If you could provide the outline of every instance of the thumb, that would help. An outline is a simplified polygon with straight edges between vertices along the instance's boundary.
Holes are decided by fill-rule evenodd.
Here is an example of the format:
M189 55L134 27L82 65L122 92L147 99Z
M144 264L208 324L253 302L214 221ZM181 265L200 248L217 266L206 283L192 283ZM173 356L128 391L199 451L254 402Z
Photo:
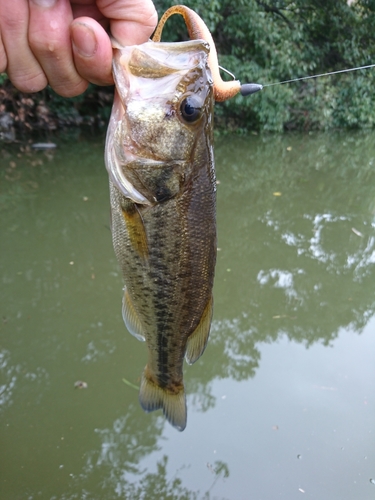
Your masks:
M99 85L108 85L113 84L112 71L112 49L110 40L104 28L97 22L91 18L87 17L80 17L71 22L70 30L75 67L81 77L90 82Z

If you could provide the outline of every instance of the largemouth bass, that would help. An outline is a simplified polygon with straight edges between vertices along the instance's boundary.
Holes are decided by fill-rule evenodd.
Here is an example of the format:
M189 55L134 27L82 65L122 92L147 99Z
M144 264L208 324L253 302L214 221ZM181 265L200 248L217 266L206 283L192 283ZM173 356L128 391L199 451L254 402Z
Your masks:
M212 292L216 257L216 186L213 152L213 109L215 88L209 67L210 47L213 43L203 22L192 10L177 5L174 12L164 15L154 39L160 39L161 30L166 18L173 13L182 13L191 22L201 24L202 30L195 30L190 37L202 39L172 44L152 41L138 46L114 48L113 70L116 88L115 98L107 136L105 158L110 180L110 197L113 245L124 278L123 318L128 330L140 340L145 340L148 348L148 361L142 376L139 397L142 408L147 412L161 408L169 422L179 430L185 429L187 416L183 376L183 359L192 364L202 355L208 340L213 308ZM229 82L227 86L236 86L234 94L240 90L239 83Z

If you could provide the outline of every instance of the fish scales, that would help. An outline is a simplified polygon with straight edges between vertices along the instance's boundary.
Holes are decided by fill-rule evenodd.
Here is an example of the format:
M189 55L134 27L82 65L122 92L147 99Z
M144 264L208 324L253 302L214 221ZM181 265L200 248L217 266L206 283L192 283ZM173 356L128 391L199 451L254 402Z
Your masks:
M212 292L216 254L216 186L212 142L212 124L213 102L212 82L207 63L208 44L201 40L175 44L153 43L118 50L114 60L114 72L117 91L106 141L106 163L110 178L110 189L112 236L116 256L120 265L125 285L123 304L123 316L128 329L138 338L147 342L148 361L143 374L140 391L140 404L147 412L162 408L168 420L180 431L186 427L186 406L183 379L183 361L185 356L189 363L195 362L203 352L207 342L212 314Z
M215 261L216 250L214 190L207 171L202 168L196 180L200 189L192 189L193 185L180 196L149 209L144 209L142 217L148 241L153 242L149 249L149 256L147 262L130 240L122 210L127 201L116 189L112 186L112 207L117 206L120 210L112 212L115 219L114 245L127 287L142 314L143 321L151 331L147 336L149 340L149 348L160 354L159 366L155 367L152 356L150 361L155 373L164 378L167 374L170 379L182 379L182 361L181 352L187 335L195 330L211 293L213 278L212 271ZM168 352L177 353L179 363L176 371L173 366L166 363ZM184 336L176 336L175 331L186 332Z

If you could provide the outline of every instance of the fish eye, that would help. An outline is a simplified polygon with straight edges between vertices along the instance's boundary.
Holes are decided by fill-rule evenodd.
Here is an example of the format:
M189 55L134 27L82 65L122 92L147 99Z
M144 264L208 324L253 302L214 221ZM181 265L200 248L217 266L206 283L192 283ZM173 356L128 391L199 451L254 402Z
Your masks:
M196 121L201 117L202 111L201 103L194 95L189 95L182 100L180 106L180 111L183 118L186 122L191 123Z

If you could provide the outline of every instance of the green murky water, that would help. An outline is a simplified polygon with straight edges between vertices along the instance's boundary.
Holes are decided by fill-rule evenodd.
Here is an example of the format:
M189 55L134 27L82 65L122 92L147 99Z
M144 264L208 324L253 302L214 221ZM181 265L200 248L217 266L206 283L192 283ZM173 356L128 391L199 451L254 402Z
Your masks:
M181 434L168 425L160 413L144 414L139 406L137 391L122 379L137 385L146 359L145 346L126 332L121 316L122 283L111 245L107 177L103 162L103 141L61 143L54 153L1 154L0 178L0 498L5 500L132 499L290 500L308 498L323 500L372 500L375 496L375 133L359 135L299 135L276 137L221 138L216 145L219 247L215 286L215 310L210 343L203 357L185 371L188 400L188 428ZM87 382L87 388L74 388L76 381Z

